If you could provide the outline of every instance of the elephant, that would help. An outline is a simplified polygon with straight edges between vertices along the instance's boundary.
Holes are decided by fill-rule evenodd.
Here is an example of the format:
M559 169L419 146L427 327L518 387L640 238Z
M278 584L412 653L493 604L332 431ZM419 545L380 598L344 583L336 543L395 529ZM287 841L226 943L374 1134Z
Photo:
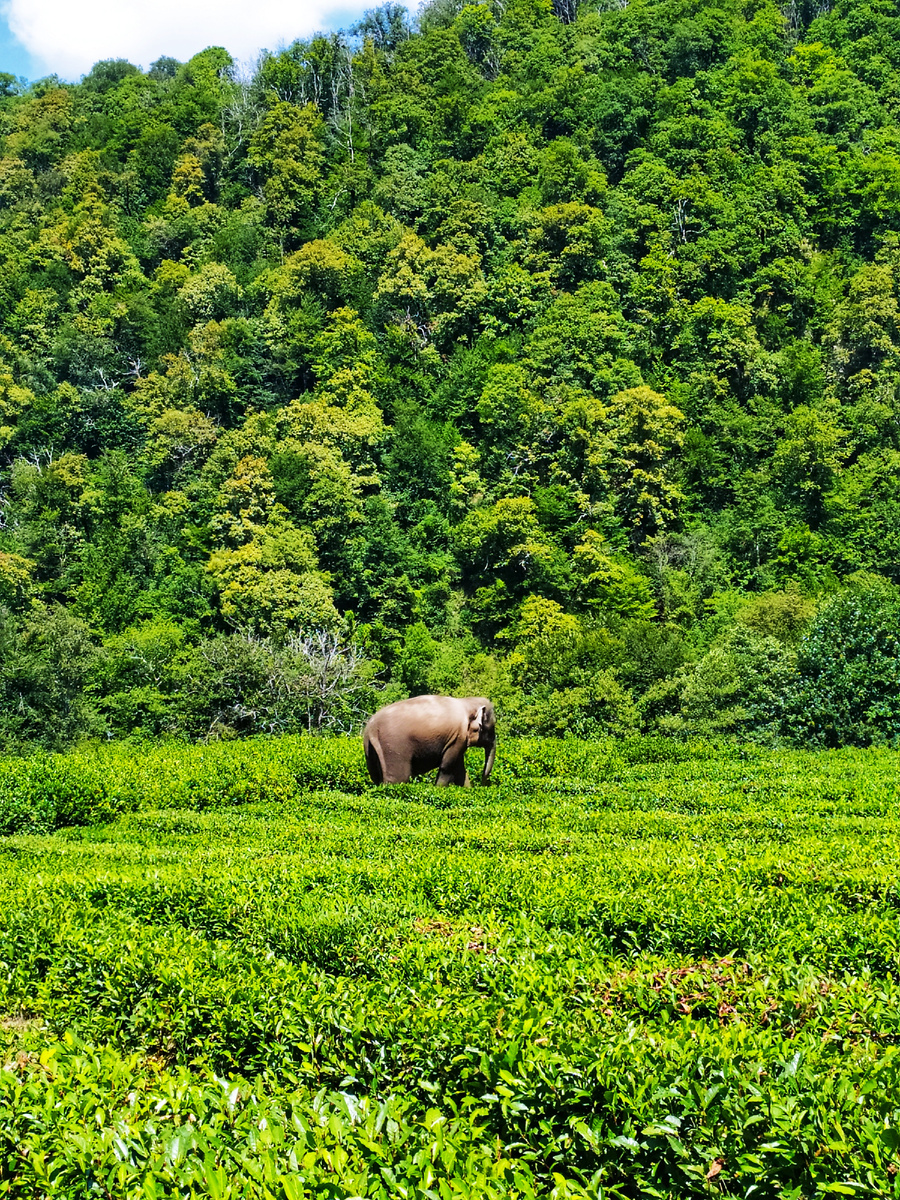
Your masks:
M452 784L470 788L471 782L466 771L465 756L467 748L477 746L485 748L485 760L481 782L487 785L494 763L496 750L495 713L491 701L483 697L458 698L438 695L422 695L389 704L375 713L365 727L363 737L367 767L373 783L402 783L437 768L436 784L443 787Z

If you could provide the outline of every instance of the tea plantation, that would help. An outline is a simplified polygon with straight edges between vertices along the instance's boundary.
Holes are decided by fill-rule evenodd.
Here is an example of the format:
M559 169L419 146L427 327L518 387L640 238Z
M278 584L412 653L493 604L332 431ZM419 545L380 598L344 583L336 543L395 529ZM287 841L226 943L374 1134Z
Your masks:
M661 742L504 744L492 788L368 787L358 741L284 738L198 747L169 744L107 747L0 763L0 1197L27 1198L263 1197L749 1197L900 1196L900 758L890 751L776 752Z

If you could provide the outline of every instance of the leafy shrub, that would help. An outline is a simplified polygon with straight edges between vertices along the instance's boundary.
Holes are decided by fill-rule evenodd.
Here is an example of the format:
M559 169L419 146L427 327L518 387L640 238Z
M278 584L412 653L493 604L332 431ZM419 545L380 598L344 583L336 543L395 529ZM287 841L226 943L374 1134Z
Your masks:
M795 677L795 656L773 638L739 625L692 666L682 669L665 693L678 703L677 710L670 715L660 715L656 723L661 732L672 734L692 734L696 736L735 735L773 738L781 732L783 714ZM658 688L650 698L659 705L665 692Z
M847 588L824 604L798 649L799 682L794 695L791 731L795 739L819 746L862 745L900 740L900 590L885 583L863 581L862 586Z
M45 831L62 825L94 824L108 820L135 804L135 798L83 755L35 755L29 758L0 760L0 833Z
M812 621L816 608L815 602L797 591L765 593L755 598L738 610L736 619L759 634L773 638L785 645L796 645Z
M0 737L6 746L33 744L57 749L84 736L97 736L103 724L86 690L99 653L86 623L60 606L33 609L20 633L4 610L0 609Z
M344 642L338 635L322 633L289 637L282 646L270 639L236 634L203 642L184 665L181 678L180 723L190 736L217 737L335 728L349 731L376 707L376 692L371 683L379 665L366 659L357 646Z
M611 673L601 671L589 677L583 685L553 690L542 697L532 699L519 695L504 707L503 714L511 731L523 736L540 737L574 737L584 739L611 737L625 737L635 734L639 727L638 711L631 695Z

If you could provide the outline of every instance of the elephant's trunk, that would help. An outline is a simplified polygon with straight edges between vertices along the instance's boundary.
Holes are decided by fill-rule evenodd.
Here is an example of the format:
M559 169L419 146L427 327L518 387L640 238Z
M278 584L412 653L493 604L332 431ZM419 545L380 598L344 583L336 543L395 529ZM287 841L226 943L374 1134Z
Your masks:
M482 784L488 784L491 773L494 765L496 750L496 742L492 741L490 746L485 748L485 763L482 778Z

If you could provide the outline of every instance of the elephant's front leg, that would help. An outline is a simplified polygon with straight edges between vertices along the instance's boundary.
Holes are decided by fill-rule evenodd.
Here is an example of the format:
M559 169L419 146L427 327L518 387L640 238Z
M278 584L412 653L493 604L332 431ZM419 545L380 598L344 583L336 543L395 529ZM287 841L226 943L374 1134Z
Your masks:
M465 787L471 787L471 782L466 771L464 753L447 753L441 762L436 781L437 786L444 786L453 785Z

